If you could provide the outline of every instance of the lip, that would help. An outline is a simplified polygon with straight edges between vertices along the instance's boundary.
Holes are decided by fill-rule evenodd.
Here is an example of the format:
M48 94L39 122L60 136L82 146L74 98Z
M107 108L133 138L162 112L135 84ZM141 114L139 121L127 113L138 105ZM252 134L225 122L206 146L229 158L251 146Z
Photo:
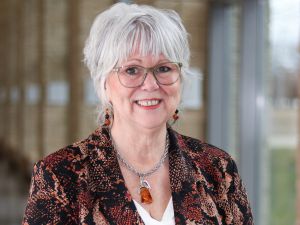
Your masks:
M136 100L133 102L139 107L143 109L150 110L156 109L159 108L162 101L162 99L154 98L150 98L146 99L142 99Z

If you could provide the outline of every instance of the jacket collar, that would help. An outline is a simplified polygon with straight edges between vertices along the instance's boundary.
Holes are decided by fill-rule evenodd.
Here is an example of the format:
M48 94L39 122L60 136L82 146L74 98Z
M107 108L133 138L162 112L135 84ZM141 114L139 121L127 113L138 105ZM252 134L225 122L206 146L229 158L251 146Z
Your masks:
M89 182L88 183L92 198L94 200L93 205L98 207L101 212L108 221L116 221L116 224L127 224L124 220L131 221L128 224L134 224L132 221L137 221L135 224L143 224L134 204L131 196L127 188L119 166L115 152L113 150L108 128L98 128L89 138L89 149L88 153L90 160L88 171ZM194 182L195 173L188 153L188 149L185 145L181 135L170 128L168 129L170 140L169 157L170 169L169 169L172 194L176 223L185 223L189 220L193 220L196 218L191 218L196 213L189 213L200 208L200 201L199 197L195 192L195 180Z

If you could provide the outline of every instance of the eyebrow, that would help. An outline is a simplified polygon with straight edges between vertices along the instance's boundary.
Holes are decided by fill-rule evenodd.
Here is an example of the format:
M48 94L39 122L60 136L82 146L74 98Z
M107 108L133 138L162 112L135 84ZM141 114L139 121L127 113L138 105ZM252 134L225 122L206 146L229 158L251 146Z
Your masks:
M134 58L130 60L123 63L125 64L122 65L130 65L136 61L136 62L141 63L142 63L142 60L138 58ZM161 59L154 65L157 65L162 63L171 62L167 59Z
M123 63L126 64L134 63L135 61L141 63L142 61L143 60L136 58L134 58L129 60Z

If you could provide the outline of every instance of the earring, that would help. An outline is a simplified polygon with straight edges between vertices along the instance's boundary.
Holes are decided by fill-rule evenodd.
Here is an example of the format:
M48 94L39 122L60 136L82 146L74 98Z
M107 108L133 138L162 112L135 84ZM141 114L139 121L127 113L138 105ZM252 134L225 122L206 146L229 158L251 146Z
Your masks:
M108 127L111 123L110 117L109 110L110 109L106 108L105 117L104 126Z
M179 118L178 113L179 113L178 109L176 109L175 113L173 115L173 125Z

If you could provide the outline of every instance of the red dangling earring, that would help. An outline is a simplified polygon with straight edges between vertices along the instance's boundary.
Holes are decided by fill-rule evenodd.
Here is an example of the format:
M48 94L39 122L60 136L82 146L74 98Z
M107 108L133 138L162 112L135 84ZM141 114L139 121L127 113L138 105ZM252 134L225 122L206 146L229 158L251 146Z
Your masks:
M178 109L176 109L175 113L173 115L173 125L179 118L178 113L179 113Z
M110 109L106 108L105 117L104 126L108 127L111 123L109 112L109 110Z

